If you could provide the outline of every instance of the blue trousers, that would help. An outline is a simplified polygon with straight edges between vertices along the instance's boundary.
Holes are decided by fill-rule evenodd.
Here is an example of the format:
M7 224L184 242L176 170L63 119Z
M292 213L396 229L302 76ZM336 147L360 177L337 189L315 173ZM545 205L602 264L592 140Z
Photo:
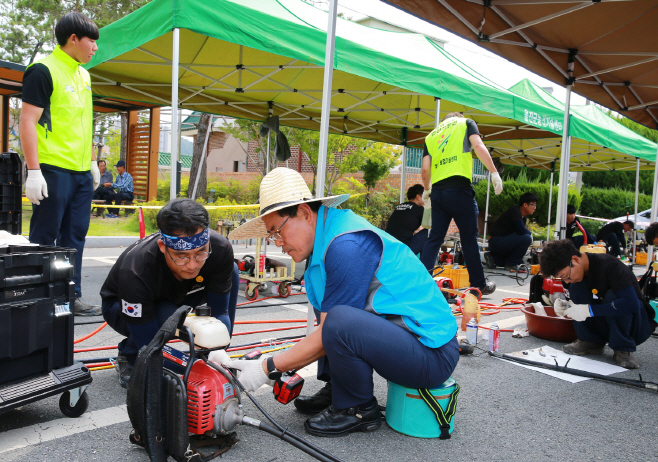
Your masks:
M49 197L41 200L39 205L32 205L33 214L30 223L30 231L29 238L30 242L42 245L54 245L76 249L75 274L74 279L76 296L81 297L81 267L84 245L90 221L91 202L93 193L93 180L90 172L65 172L52 169L42 166L42 174L47 183Z
M485 286L486 282L479 252L478 237L478 208L473 190L454 188L456 189L431 190L431 200L432 228L428 239L423 248L421 255L421 261L429 271L435 266L437 257L446 235L450 223L453 218L459 229L461 243L471 285L479 288Z
M489 251L493 257L497 266L518 265L523 264L523 257L532 243L532 236L528 234L523 234L513 233L506 236L492 236L489 240Z
M322 340L325 353L331 364L332 400L334 406L338 409L353 407L371 402L373 397L373 370L387 380L409 388L436 388L448 379L456 367L459 357L456 336L440 348L430 348L424 345L410 332L384 318L354 307L343 305L339 305L332 308L326 316L322 330Z
M621 316L602 316L590 317L582 322L572 322L578 339L603 345L607 344L615 351L636 351L636 347L648 339L653 331L645 307L641 306L639 313L631 313ZM576 303L581 304L590 303L586 279L578 283L571 284L569 291L572 300ZM603 303L610 303L618 298L611 289L604 296Z
M428 238L429 230L427 229L423 229L415 234L410 238L402 243L406 244L409 247L414 255L421 253L426 242Z
M134 198L134 193L126 191L122 192L123 191L117 192L112 191L104 197L105 203L109 205L114 201L116 205L121 205L123 201L132 201ZM119 209L117 208L108 208L108 213L119 214Z
M140 348L145 345L138 345L132 337L125 319L121 313L121 300L114 302L104 302L102 306L104 320L117 332L126 337L118 345L119 352L127 357L130 362L134 363ZM232 286L227 307L220 309L211 306L211 315L224 323L231 334L235 321L235 316L239 284L239 272L236 263L232 274ZM155 307L158 325L161 327L174 312L181 306L186 305L195 307L206 303L208 293L207 289L193 293L187 296L180 305L167 301L159 302ZM170 363L168 367L173 368Z

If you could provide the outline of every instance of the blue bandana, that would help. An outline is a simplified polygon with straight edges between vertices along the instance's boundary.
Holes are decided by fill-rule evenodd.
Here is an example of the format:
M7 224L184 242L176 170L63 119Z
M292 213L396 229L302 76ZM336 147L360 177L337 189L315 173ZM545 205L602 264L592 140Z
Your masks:
M209 240L209 228L206 229L195 235L187 237L188 236L170 236L160 231L161 238L165 246L171 249L179 251L185 251L195 249L204 246Z

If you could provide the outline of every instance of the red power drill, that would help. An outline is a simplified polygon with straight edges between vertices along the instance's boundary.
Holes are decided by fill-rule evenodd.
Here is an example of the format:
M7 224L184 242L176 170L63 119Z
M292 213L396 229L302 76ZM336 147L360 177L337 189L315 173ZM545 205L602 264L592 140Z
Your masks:
M273 388L273 392L276 400L281 403L287 404L296 398L300 393L303 387L304 379L293 370L288 372L281 373L279 377L275 381ZM262 352L259 350L255 350L241 357L240 360L253 360L258 359L262 356Z
M283 404L287 404L296 398L300 393L303 387L304 379L293 370L288 372L282 373L280 378L276 379L273 389L274 395L277 401Z

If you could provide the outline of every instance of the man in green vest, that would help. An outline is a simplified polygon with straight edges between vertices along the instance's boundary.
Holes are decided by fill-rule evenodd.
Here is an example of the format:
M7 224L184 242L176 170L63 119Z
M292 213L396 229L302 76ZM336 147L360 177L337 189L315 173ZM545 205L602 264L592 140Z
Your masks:
M81 66L89 62L97 49L96 42L99 36L98 28L91 19L79 13L68 13L59 20L54 31L59 44L51 55L27 67L23 81L23 102L20 120L20 139L28 169L25 194L33 205L33 213L30 224L30 241L42 245L55 245L77 249L74 278L76 297L71 304L75 315L101 315L100 306L87 305L81 299L81 266L84 244L90 221L90 208L92 196L100 181L100 173L92 150L93 120L91 81L89 73Z
M449 113L437 127L426 137L422 173L425 190L423 198L426 203L431 197L432 229L421 253L421 261L428 270L432 270L451 221L454 219L459 231L465 261L471 286L479 288L483 296L493 293L496 287L495 283L486 280L479 252L478 237L478 208L471 182L473 161L471 150L474 150L477 156L491 173L491 180L497 195L502 192L503 184L490 155L480 136L477 125L473 120L465 118L461 113Z

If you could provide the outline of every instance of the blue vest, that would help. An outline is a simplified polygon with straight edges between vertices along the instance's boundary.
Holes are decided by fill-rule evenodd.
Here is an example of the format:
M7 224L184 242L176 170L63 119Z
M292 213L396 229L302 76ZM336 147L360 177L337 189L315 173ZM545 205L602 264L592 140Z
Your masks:
M318 213L313 251L305 276L306 293L310 302L319 311L323 299L326 283L325 256L328 248L335 238L344 234L366 230L374 232L382 240L383 250L380 264L369 286L365 310L384 317L416 335L423 344L431 348L441 347L455 337L457 327L455 318L439 288L422 263L412 253L410 248L349 210L340 210L322 206Z

